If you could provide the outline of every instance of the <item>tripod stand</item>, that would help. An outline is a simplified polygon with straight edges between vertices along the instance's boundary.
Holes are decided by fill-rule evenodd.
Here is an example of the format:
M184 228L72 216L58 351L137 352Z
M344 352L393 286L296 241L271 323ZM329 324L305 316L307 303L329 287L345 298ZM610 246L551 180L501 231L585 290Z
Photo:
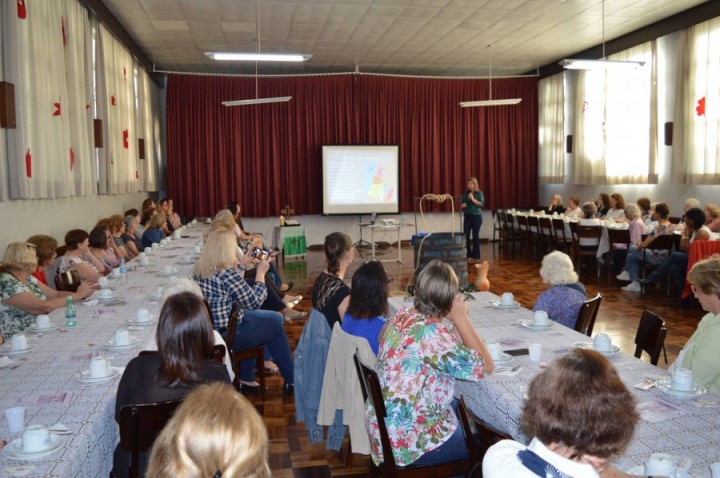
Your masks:
M371 247L372 245L371 243L363 239L363 231L365 227L374 225L374 221L367 223L361 223L362 215L358 215L358 224L360 231L360 239L355 243L353 245L356 249L363 248Z

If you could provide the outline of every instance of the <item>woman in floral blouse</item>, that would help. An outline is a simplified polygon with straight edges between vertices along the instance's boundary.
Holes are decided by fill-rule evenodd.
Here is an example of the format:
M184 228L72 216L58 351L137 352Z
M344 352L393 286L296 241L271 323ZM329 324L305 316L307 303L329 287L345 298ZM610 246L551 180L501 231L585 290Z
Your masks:
M414 308L401 310L387 324L380 342L377 369L383 391L387 413L386 423L396 463L401 466L412 464L435 464L468 458L463 432L452 407L455 379L477 381L493 371L493 361L487 348L470 323L464 298L459 293L458 279L451 267L439 261L433 261L418 275ZM367 415L373 460L379 464L383 459L376 417L373 407L368 404ZM453 325L442 322L446 317Z
M0 274L0 331L6 340L13 335L21 332L34 323L36 315L47 314L56 309L65 306L65 296L71 296L76 300L84 299L93 293L93 286L87 281L82 282L75 293L57 291L40 282L32 275L37 267L37 260L33 245L22 242L18 242L9 244L2 262L5 271Z

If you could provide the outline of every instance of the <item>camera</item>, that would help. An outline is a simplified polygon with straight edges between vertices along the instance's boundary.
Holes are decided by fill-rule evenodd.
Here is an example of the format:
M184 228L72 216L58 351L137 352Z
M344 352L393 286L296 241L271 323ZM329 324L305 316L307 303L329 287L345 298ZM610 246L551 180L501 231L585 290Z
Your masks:
M261 248L257 247L253 249L252 253L252 257L261 260L266 260L269 255L269 251L264 250Z

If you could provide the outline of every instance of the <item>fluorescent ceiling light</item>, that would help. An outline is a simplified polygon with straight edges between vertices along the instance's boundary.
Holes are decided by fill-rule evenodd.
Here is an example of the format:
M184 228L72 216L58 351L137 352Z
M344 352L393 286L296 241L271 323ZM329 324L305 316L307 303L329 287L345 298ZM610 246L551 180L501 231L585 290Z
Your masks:
M499 99L491 100L471 101L467 101L461 102L458 104L462 107L478 107L493 106L514 105L520 103L522 100L522 98L514 98L510 99Z
M259 53L249 52L243 53L221 52L205 52L205 55L214 60L237 61L258 61L281 62L301 62L306 61L313 56L309 54L273 53Z
M232 106L237 106L250 105L271 103L275 103L288 102L293 96L285 96L283 97L272 97L249 99L245 100L223 101L222 104L227 107Z
M636 69L641 67L646 63L642 61L624 61L602 60L572 59L565 59L559 62L560 65L567 69L582 70L623 70Z

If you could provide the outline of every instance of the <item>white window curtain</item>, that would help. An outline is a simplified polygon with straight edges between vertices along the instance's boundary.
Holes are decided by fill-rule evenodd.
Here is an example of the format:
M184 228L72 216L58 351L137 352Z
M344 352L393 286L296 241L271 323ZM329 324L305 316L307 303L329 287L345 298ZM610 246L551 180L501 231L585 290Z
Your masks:
M635 70L623 71L609 70L605 71L593 70L579 71L577 77L577 90L574 135L574 158L573 179L576 184L629 184L657 182L657 125L656 114L657 96L654 42L649 42L608 57L612 60L637 60L646 62L644 66Z
M91 148L89 130L90 121L89 48L90 41L86 9L75 0L60 0L49 2L3 2L3 46L6 80L15 85L16 114L17 127L7 131L8 153L8 173L10 197L15 199L56 198L90 193L93 189Z
M717 50L720 43L720 17L694 26L688 30L684 57L684 75L683 90L679 96L682 102L677 109L679 141L675 143L673 150L673 171L680 171L680 175L674 177L688 184L720 184L720 55Z
M133 74L133 60L128 50L117 40L112 35L101 23L98 27L96 58L96 74L98 119L102 119L103 147L99 151L99 180L98 189L101 194L118 194L139 191L139 168L137 156L137 133L135 125L135 100Z
M157 182L158 170L157 163L158 157L155 146L160 138L155 136L155 121L159 110L154 101L158 96L156 92L158 87L143 68L136 66L137 92L138 105L136 122L138 134L138 138L144 139L145 159L139 159L139 191L158 191Z
M7 129L0 129L0 202L4 201L8 198L7 185L7 145L6 143ZM0 30L4 31L6 29L4 25L5 12L5 8L0 8ZM3 61L0 61L0 79L5 81ZM0 52L4 51L3 47L4 41L3 34L0 34Z
M539 82L539 175L541 184L560 184L564 182L565 176L564 127L564 74L560 73L544 79Z

